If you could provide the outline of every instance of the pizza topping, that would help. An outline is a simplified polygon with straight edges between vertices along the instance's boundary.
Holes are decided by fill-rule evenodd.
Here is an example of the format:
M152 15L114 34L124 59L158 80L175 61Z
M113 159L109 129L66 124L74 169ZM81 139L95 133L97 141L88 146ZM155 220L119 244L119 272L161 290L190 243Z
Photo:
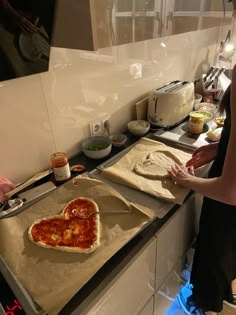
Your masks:
M29 228L29 238L35 243L41 246L49 247L64 250L68 250L73 249L73 251L83 252L83 250L95 249L99 244L99 239L100 235L99 230L99 217L94 215L88 216L88 213L98 212L98 207L95 202L90 199L81 197L73 200L64 208L62 215L43 219L36 222ZM82 218L73 214L78 211L85 214L83 218Z

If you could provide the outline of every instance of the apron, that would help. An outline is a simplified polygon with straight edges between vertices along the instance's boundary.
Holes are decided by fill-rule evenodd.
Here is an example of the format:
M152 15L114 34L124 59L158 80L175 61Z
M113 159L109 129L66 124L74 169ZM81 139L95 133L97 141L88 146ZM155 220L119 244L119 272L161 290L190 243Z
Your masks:
M236 206L225 204L206 197L204 197L199 227L199 233L197 237L196 245L190 281L193 286L193 299L196 305L204 311L213 311L219 313L223 307L223 300L226 299L230 301L232 299L231 284L232 280L236 279ZM230 107L230 95L227 100L226 111L226 117L218 149L218 155L213 163L208 175L209 178L217 177L221 175L223 167L229 139L231 122Z

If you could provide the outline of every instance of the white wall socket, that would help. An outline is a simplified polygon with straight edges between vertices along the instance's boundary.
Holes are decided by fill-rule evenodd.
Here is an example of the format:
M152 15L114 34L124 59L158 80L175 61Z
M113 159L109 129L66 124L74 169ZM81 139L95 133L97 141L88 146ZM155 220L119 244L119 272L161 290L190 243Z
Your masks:
M110 120L110 116L106 115L107 116L104 116L95 120L90 122L90 132L91 136L94 136L103 135L105 130L104 126L104 122L107 120Z
M104 129L103 121L104 120L100 119L98 120L97 120L90 122L90 132L91 136L97 135L101 135L103 133Z

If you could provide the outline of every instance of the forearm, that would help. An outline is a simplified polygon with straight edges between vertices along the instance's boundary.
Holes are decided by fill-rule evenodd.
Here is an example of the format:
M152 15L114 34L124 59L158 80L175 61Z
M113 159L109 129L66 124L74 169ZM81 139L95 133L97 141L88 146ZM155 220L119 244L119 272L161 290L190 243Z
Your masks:
M229 189L226 189L227 185L224 181L222 177L210 178L202 178L194 176L191 176L183 180L183 186L187 187L199 193L200 194L210 198L227 204L236 205L236 202L235 197L233 193L231 193Z

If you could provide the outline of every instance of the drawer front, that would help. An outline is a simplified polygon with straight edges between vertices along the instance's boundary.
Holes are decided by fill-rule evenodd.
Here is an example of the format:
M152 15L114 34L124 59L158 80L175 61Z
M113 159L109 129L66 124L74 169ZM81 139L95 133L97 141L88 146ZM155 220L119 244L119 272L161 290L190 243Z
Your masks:
M152 296L152 297L145 306L139 314L140 315L153 315L154 309L154 296Z
M169 274L177 263L181 260L182 256L186 253L189 248L194 240L196 234L195 230L196 208L195 195L192 195L185 204L181 206L181 207L171 221L167 223L161 231L157 235L157 254L156 277L156 285L155 289L158 290Z
M190 272L188 268L185 263L185 259L182 259L174 268L157 292L154 297L154 315L163 315L167 314L172 314L179 313L175 311L180 308L176 299L177 295L182 288L189 279L190 275Z
M153 280L155 277L156 251L156 237L153 237L146 245L114 279L107 288L100 293L93 306L84 314L93 315L137 315L142 310L144 306L150 299L154 293L153 285Z

